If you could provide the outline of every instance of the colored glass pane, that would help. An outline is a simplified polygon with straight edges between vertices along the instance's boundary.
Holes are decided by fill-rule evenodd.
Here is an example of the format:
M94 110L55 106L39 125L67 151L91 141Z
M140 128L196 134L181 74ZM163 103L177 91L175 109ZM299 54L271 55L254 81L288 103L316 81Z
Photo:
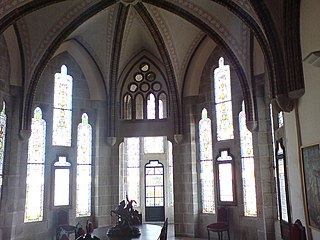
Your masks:
M88 121L88 116L85 112L82 116L82 122L78 126L77 151L77 188L76 192L77 196L76 213L77 217L86 216L91 216L91 175L92 153L92 128Z
M5 103L3 100L3 107L0 113L0 200L1 198L3 174L4 154L5 146L6 126L6 123L7 117L5 113Z
M144 137L144 153L164 153L164 138L162 137Z
M257 216L256 193L255 177L254 170L254 164L253 143L252 134L247 128L246 123L245 106L243 101L242 106L242 110L239 114L240 141L240 146L242 166L242 187L243 191L244 211L244 216Z
M213 213L215 212L214 205L214 180L213 165L213 161L211 160L202 160L204 161L200 161L200 177L201 191L202 211L204 213Z
M207 119L207 111L208 110L204 109L202 111L202 118L199 123L199 134L200 154L200 160L205 160L212 159L212 140L211 125L211 121L208 117Z
M147 119L155 119L155 98L153 94L149 94L147 102Z
M215 101L217 128L217 139L218 141L230 139L234 139L233 130L233 118L232 114L231 91L230 69L229 65L224 65L224 59L221 57L219 60L219 67L214 70L214 81Z
M61 68L61 73L56 73L54 83L54 100L53 123L53 127L52 144L59 146L71 146L71 140L72 118L72 82L73 80L71 76L67 74L67 68L64 64Z
M31 131L31 135L29 139L28 146L27 174L26 183L26 200L24 221L26 222L43 221L43 209L44 189L45 153L45 144L46 124L42 117L42 113L41 108L37 107L34 112L34 117L32 118Z
M199 122L199 138L200 160L200 179L201 193L202 213L214 213L214 175L213 171L212 148L212 141L211 124L211 120L207 116L207 110L203 109L201 114L202 118Z

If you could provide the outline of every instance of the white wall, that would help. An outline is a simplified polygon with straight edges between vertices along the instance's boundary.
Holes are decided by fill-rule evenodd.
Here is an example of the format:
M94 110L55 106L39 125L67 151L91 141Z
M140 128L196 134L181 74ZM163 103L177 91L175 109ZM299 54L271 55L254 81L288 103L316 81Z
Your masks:
M296 116L294 111L285 114L285 134L287 149L288 173L289 188L291 205L292 217L293 221L298 218L307 226L304 210L303 195L303 191L301 181L303 174L300 174L300 158L299 154L300 148L298 138L299 140L299 124L296 120L300 120L301 144L303 146L310 145L316 143L320 143L320 130L319 126L320 120L320 93L320 68L305 61L303 63L305 90L305 94L298 100L297 107L298 114ZM311 52L320 50L320 36L319 25L320 21L319 16L320 8L320 4L319 0L301 0L301 16L300 20L301 28L301 44L302 56L303 60ZM311 229L312 236L313 240L320 239L320 230Z

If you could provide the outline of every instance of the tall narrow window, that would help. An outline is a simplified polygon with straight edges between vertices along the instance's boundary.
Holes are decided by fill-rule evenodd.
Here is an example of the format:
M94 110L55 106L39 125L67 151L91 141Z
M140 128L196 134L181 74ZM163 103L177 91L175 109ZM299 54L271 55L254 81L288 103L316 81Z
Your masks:
M140 94L138 94L135 99L135 119L143 119L144 113L143 96Z
M53 167L54 173L54 177L53 190L54 194L53 201L54 206L69 206L70 204L70 190L71 184L70 180L71 172L70 174L71 168L71 163L67 161L66 157L64 156L59 156L57 161L55 162Z
M67 74L67 67L63 64L61 68L61 73L56 73L54 83L54 98L53 121L53 125L52 144L59 146L71 146L71 140L72 118L72 90L73 80L71 76Z
M273 156L273 172L275 183L276 200L277 210L277 218L279 221L280 217L279 201L278 194L278 180L277 176L276 159L276 154L275 137L275 126L273 118L273 113L272 104L270 104L270 111L271 129L272 138Z
M43 221L43 212L44 190L44 182L45 160L45 153L46 131L46 122L42 118L42 113L41 108L37 107L34 112L34 117L32 118L31 133L28 144L27 174L26 183L26 197L25 212L24 221L26 222Z
M215 103L216 116L217 128L217 141L232 139L234 138L233 127L233 123L231 95L230 69L229 65L224 65L224 58L221 57L219 60L219 67L214 70L214 81Z
M2 188L3 180L3 174L4 156L5 145L6 127L6 123L7 117L5 113L5 103L3 100L3 107L0 113L0 201L1 199Z
M252 133L247 129L246 124L246 119L244 101L242 104L242 110L239 115L240 138L240 142L242 174L242 184L244 208L244 216L257 216L256 195L255 175L254 168L253 142L252 137Z
M199 123L199 131L200 165L200 177L201 193L202 213L214 213L214 175L213 168L212 145L211 121L207 116L207 110L203 108L202 113L202 117Z
M232 156L229 155L229 150L220 150L220 155L217 159L218 183L218 192L219 192L218 196L219 204L221 205L234 204L235 202L235 196L234 175L234 164Z
M167 102L166 95L165 93L161 93L159 97L159 119L167 118Z
M127 185L126 192L129 198L134 200L137 202L137 206L141 205L140 204L140 145L139 138L126 138L125 141L126 154L127 166L127 179L126 181Z
M154 119L156 118L155 113L156 113L155 104L155 100L154 93L153 95L152 93L148 95L147 104L147 119Z
M278 128L282 127L284 125L284 121L283 112L282 111L278 113Z
M82 116L82 122L78 126L77 151L77 196L76 213L77 217L87 216L91 216L91 183L92 177L91 173L92 165L92 128L88 121L88 116L85 112Z
M278 189L280 208L280 219L290 223L291 222L288 205L289 207L289 201L287 185L286 165L285 158L285 154L283 146L282 139L277 142L276 154L277 164L278 185Z
M172 148L172 144L169 140L168 142L168 156L169 174L169 206L173 206L174 204L174 200L173 183L173 161Z
M131 96L128 94L126 94L124 98L123 105L123 118L127 120L130 119L132 119L132 103Z

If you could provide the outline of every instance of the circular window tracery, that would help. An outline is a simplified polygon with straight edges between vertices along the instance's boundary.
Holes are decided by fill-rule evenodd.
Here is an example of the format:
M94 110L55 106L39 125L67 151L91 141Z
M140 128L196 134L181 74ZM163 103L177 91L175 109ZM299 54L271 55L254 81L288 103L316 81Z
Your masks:
M140 87L141 91L146 92L150 89L150 87L148 83L144 83L140 85Z
M149 65L146 63L142 63L140 66L140 70L144 72L148 71L149 69Z
M147 73L146 78L148 81L152 81L156 79L156 76L154 72L149 72L151 73Z
M161 84L158 82L156 82L152 84L152 89L153 91L157 91L161 90Z
M133 93L138 89L138 85L134 83L132 83L129 87L129 91Z
M134 78L137 82L141 82L144 78L142 74L141 73L137 73L134 77Z

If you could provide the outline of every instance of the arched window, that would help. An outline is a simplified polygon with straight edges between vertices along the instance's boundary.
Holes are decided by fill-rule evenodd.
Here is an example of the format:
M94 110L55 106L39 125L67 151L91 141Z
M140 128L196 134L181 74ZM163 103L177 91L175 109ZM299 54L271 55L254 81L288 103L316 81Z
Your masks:
M154 94L150 93L148 96L147 103L147 119L154 119L156 118L155 99Z
M165 93L161 93L159 96L159 119L162 119L167 118L167 98Z
M45 157L46 130L46 122L42 118L42 111L38 106L34 111L34 117L32 118L31 133L28 144L27 174L26 183L26 197L25 212L24 221L26 222L43 221L43 212L44 190Z
M242 102L242 110L239 114L240 141L241 158L242 176L242 188L243 192L244 212L244 216L257 216L256 193L255 177L254 168L254 163L253 144L252 133L248 130L246 126L246 122L245 107L244 102Z
M77 149L77 176L76 180L77 184L76 193L77 198L76 199L76 217L88 216L92 215L91 214L91 190L92 170L91 172L92 166L92 128L88 121L88 115L85 113L83 113L82 118L82 122L78 126Z
M215 213L214 202L214 176L213 165L212 144L211 121L207 116L207 110L203 108L202 112L202 116L199 122L199 137L200 159L200 177L201 193L202 213Z
M123 118L129 120L127 119L132 119L132 99L130 95L128 94L127 93L124 97L123 104Z
M146 62L142 62L133 68L133 72L127 76L130 78L123 84L121 96L122 98L121 102L122 110L122 119L128 120L135 119L146 119L150 120L157 119L163 119L168 117L168 100L167 95L168 91L166 82L162 75L156 67ZM131 104L131 99L133 101Z
M233 127L232 105L231 90L230 69L229 65L224 65L224 59L222 56L219 60L219 67L214 70L214 84L215 100L215 104L217 128L217 141L232 139L234 138Z
M5 103L3 100L3 105L2 109L0 113L0 201L1 199L2 188L3 180L3 173L4 157L5 145L6 127L6 123L7 117L5 113Z
M56 73L54 81L54 98L53 121L53 125L52 144L58 146L71 146L71 140L72 118L72 92L73 80L71 76L67 74L67 67L63 64L61 68L61 73Z
M140 94L138 94L135 99L135 119L143 119L144 113L143 100L143 96Z

